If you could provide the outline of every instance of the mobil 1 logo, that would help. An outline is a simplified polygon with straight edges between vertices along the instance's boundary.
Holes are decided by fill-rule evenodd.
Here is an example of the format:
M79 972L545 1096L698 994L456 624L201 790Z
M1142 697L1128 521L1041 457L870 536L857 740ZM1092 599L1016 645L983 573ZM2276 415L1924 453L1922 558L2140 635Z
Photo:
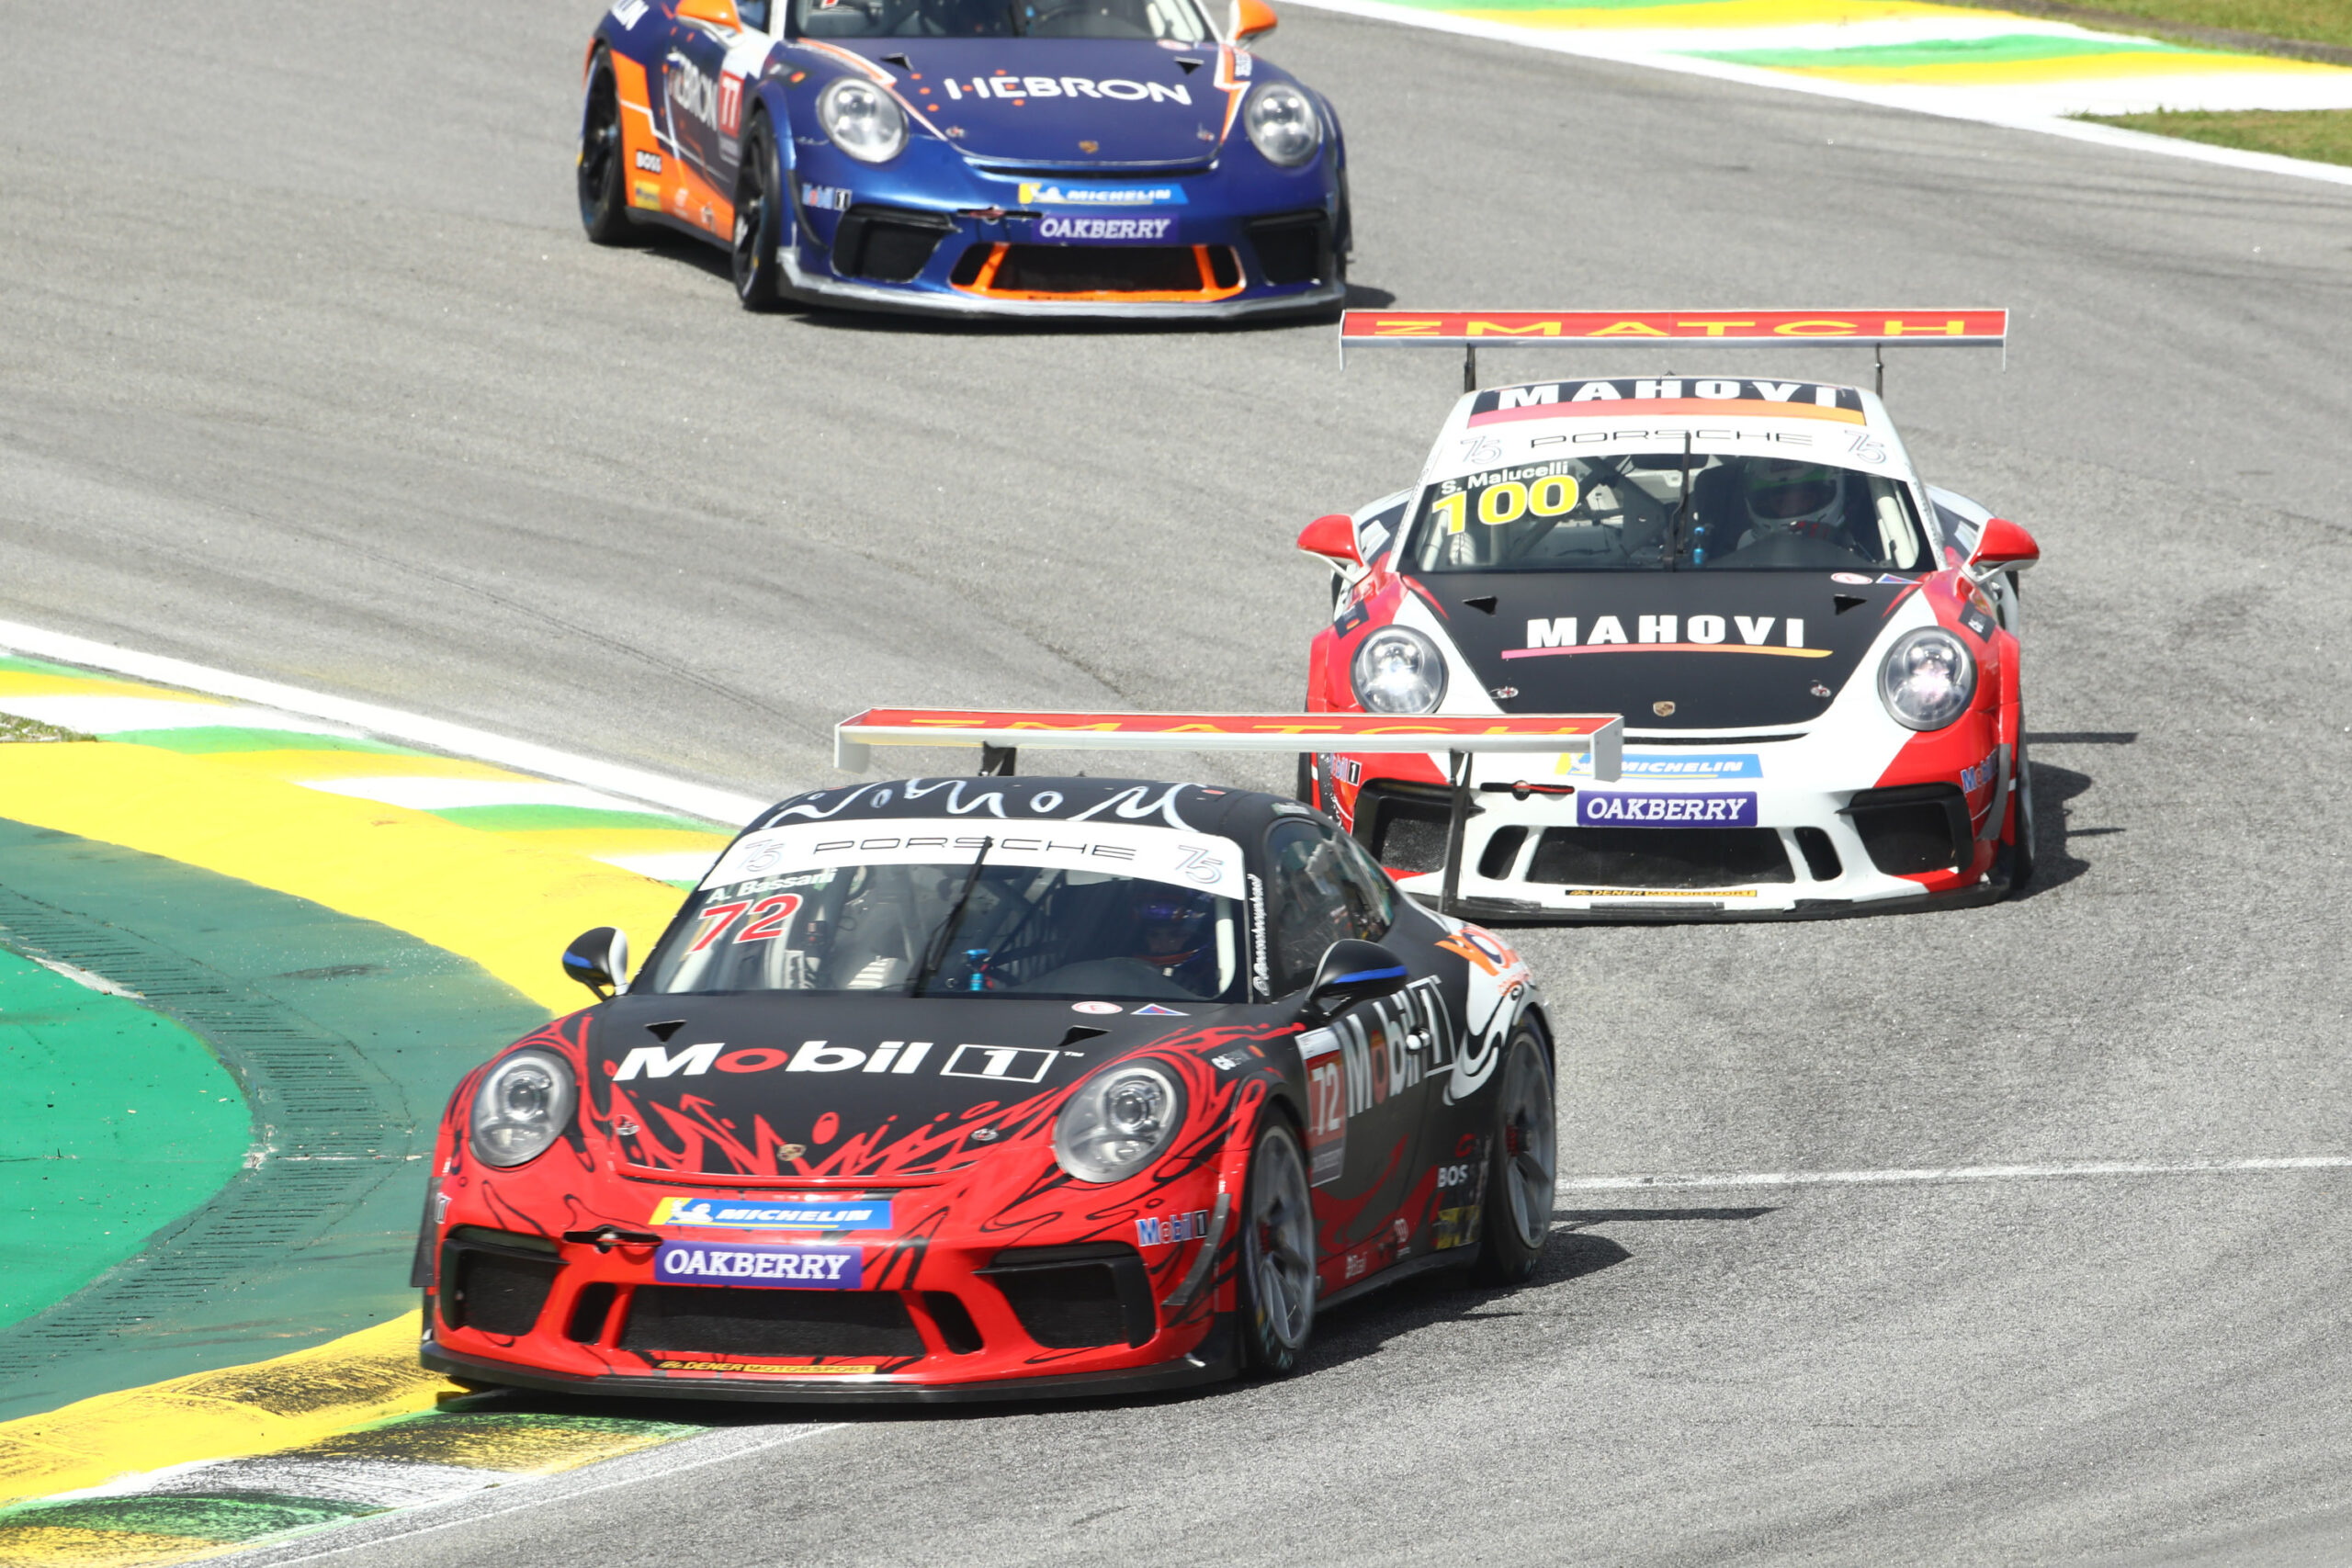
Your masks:
M1396 995L1355 1006L1327 1027L1301 1034L1298 1046L1306 1073L1310 1183L1318 1187L1339 1179L1344 1170L1348 1122L1418 1086L1432 1073L1451 1068L1460 1047L1458 1036L1436 977L1419 979Z

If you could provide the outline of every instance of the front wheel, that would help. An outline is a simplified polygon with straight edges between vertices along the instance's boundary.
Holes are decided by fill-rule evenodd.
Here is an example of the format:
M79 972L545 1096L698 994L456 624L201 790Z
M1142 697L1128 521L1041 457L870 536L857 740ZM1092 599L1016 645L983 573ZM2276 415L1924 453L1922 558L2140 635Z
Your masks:
M628 210L620 111L616 81L608 55L599 51L592 66L584 107L577 173L578 197L583 228L593 243L605 245L630 245L642 241Z
M1270 1121L1260 1132L1246 1178L1238 1302L1243 1345L1250 1364L1268 1374L1282 1375L1293 1371L1312 1332L1316 1303L1315 1229L1306 1167L1295 1134L1281 1121Z
M757 119L743 142L741 172L736 197L732 253L733 279L740 300L748 310L769 310L780 303L778 244L785 197L773 136L766 119Z
M2031 775L2025 744L2021 735L2015 754L2011 818L2008 890L2013 896L2029 886L2036 869L2035 832L2036 825Z
M1507 1284L1521 1283L1532 1275L1548 1235L1555 1199L1556 1145L1555 1097L1551 1067L1540 1039L1523 1023L1513 1032L1500 1070L1494 1128L1489 1150L1482 1241L1475 1274L1483 1282Z

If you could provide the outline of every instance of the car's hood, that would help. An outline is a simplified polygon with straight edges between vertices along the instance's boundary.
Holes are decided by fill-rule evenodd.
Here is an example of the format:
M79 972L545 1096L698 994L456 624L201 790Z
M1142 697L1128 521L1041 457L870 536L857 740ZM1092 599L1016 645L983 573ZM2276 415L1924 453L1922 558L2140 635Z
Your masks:
M841 39L849 48L893 72L900 96L922 110L961 152L977 161L1068 171L1200 167L1215 157L1225 129L1228 94L1216 85L1219 50L1215 43L1173 50L1145 41L1060 39ZM1041 197L1027 197L1021 206L1065 205Z
M627 996L594 1011L587 1034L586 1110L624 1168L646 1174L737 1175L751 1179L923 1175L968 1165L1008 1139L1040 1134L1039 1119L1072 1084L1147 1045L1188 1056L1235 1040L1238 1027L1266 1034L1266 1009L1125 1002L1120 1012L1078 1011L1069 1001L772 993L712 996Z
M1679 572L1449 573L1414 580L1485 687L1506 712L1602 712L1622 714L1628 729L1713 729L1804 726L1819 717L1860 666L1910 581L1839 582L1828 571L1716 571Z

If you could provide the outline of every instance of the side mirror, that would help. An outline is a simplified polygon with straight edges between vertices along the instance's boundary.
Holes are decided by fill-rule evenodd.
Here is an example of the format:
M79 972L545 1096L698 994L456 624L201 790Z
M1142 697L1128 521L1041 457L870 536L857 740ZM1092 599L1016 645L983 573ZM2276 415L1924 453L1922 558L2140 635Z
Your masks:
M1235 0L1234 25L1234 42L1244 43L1273 32L1278 25L1274 12L1261 0Z
M569 945L561 957L564 974L591 989L602 1000L626 988L629 948L625 931L605 926L582 933Z
M1359 554L1353 520L1346 513L1333 513L1317 517L1302 530L1297 538L1296 547L1301 552L1321 559L1336 567L1362 570L1365 564Z
M1971 565L1997 570L2023 570L2039 561L2041 554L2037 543L2026 530L2014 522L1997 516L1987 519L1982 527L1975 548L1971 558Z
M732 0L678 0L673 12L680 19L700 21L730 30L741 30L741 22Z
M1316 1022L1329 1018L1345 1007L1363 1000L1393 995L1403 989L1410 977L1403 960L1385 945L1349 938L1334 942L1323 956L1306 998L1306 1011Z

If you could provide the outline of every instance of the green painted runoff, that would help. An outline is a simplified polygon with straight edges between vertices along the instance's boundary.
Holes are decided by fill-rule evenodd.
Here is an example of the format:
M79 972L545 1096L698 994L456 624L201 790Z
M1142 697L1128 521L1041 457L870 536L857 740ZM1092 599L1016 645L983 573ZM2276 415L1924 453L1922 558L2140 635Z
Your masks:
M102 1272L139 1254L151 1235L209 1200L240 1169L251 1141L251 1115L236 1082L195 1033L130 998L103 992L0 948L0 1252L10 1263L0 1274L0 1325L15 1323L60 1301Z

